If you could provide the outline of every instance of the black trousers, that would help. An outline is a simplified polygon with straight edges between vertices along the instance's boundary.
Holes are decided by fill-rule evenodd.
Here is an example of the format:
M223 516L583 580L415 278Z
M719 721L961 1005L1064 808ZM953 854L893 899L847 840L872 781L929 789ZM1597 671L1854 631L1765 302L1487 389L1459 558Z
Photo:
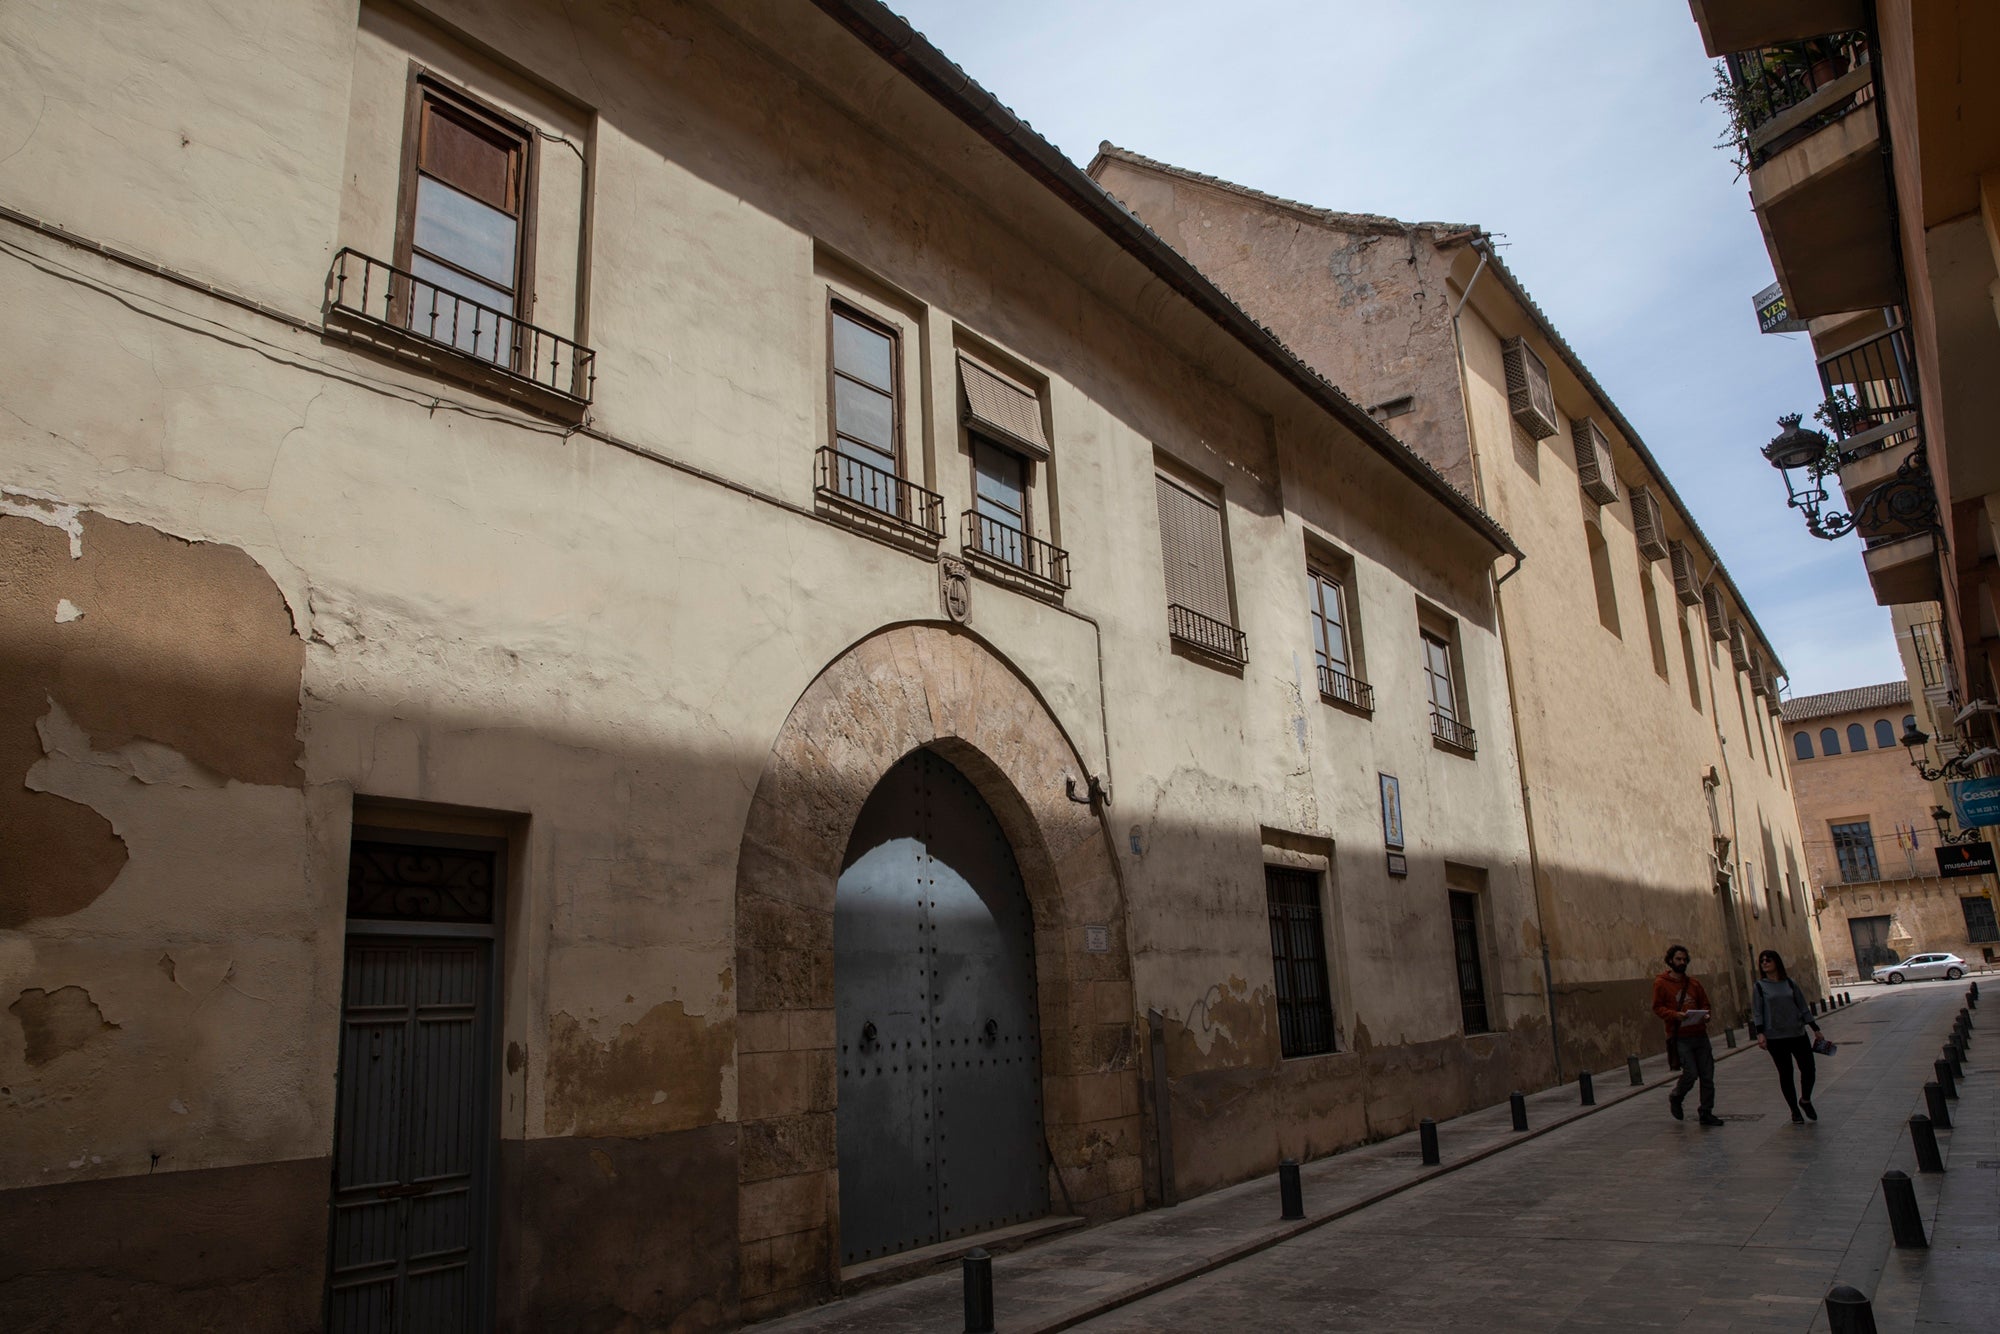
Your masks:
M1781 1089L1788 1106L1796 1110L1801 1099L1810 1101L1815 1084L1816 1074L1815 1059L1809 1035L1788 1038L1766 1037L1767 1049L1777 1067ZM1799 1081L1795 1087L1793 1068L1794 1063L1798 1067Z

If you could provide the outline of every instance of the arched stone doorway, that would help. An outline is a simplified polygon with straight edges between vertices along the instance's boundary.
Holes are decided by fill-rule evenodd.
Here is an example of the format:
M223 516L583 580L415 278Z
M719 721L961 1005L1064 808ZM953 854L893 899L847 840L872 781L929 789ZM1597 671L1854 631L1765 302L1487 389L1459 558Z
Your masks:
M778 734L752 802L739 855L736 899L741 1308L746 1320L825 1297L836 1285L841 1258L834 916L838 883L862 808L893 767L919 748L947 760L991 811L1015 857L1032 924L1049 1194L1054 1209L1100 1219L1130 1212L1143 1205L1137 1032L1118 880L1097 818L1067 795L1066 778L1087 771L1036 690L981 640L958 626L924 623L881 630L834 659L803 692Z

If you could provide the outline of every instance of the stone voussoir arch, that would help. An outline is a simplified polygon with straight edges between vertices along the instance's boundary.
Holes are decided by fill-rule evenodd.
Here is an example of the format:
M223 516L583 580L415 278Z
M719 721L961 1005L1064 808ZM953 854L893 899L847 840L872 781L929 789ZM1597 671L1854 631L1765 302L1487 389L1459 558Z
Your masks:
M1013 846L1033 911L1043 1050L1044 1119L1057 1172L1055 1197L1086 1216L1107 1217L1137 1209L1142 1201L1135 1023L1120 887L1105 838L1092 809L1068 796L1067 779L1086 772L1074 747L1031 682L975 634L949 623L914 623L879 629L835 658L801 694L777 735L751 803L739 854L736 893L741 1298L745 1318L814 1300L835 1286L838 1218L833 921L836 888L851 831L865 801L888 770L913 750L927 746L960 769L991 807Z

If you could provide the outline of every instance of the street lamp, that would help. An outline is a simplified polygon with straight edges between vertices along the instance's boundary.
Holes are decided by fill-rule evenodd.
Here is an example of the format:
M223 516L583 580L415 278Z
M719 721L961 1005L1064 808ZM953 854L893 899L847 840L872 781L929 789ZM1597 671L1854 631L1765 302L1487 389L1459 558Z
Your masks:
M1761 451L1766 460L1783 475L1788 491L1788 507L1803 510L1810 533L1823 539L1834 540L1853 530L1857 516L1847 513L1822 514L1822 507L1829 498L1823 479L1837 467L1837 456L1830 438L1821 432L1801 427L1802 414L1793 413L1778 418L1781 431ZM1795 470L1806 474L1803 487L1793 480Z
M1981 831L1977 828L1966 829L1955 834L1951 832L1952 820L1951 812L1943 805L1932 807L1932 815L1940 842L1944 844L1963 844L1978 841Z
M1900 744L1905 747L1911 764L1925 781L1934 782L1954 776L1958 761L1955 757L1934 770L1923 763L1925 749L1930 741L1930 736L1917 727L1913 719L1905 724L1905 729L1900 739Z

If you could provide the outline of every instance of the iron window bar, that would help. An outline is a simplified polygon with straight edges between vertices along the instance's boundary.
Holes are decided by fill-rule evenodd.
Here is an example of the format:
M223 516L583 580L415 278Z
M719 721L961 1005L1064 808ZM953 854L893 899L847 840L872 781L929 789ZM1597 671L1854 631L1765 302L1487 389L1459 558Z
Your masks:
M594 350L349 247L337 252L327 278L327 314L354 318L470 360L501 375L581 406L590 404L594 390Z
M1753 169L1819 129L1872 102L1873 94L1867 34L1857 30L1734 53L1725 58L1729 85L1725 94L1744 158Z
M881 521L932 542L943 540L943 497L897 474L850 456L829 445L817 449L815 496L861 518Z
M1069 556L1066 550L1030 535L1018 528L975 510L966 510L962 516L962 549L968 556L979 557L1059 590L1070 588Z
M1475 754L1477 745L1476 732L1474 728L1446 715L1433 706L1431 710L1431 728L1434 739L1446 746L1469 755Z
M1942 622L1934 620L1913 624L1911 628L1912 645L1919 665L1922 682L1927 689L1951 685L1949 659L1944 640Z
M1170 637L1198 649L1238 665L1247 663L1247 640L1242 632L1226 622L1210 617L1180 604L1172 603L1168 607Z
M1328 700L1346 704L1363 712L1373 712L1373 692L1370 684L1322 661L1318 666L1319 689L1322 696Z

